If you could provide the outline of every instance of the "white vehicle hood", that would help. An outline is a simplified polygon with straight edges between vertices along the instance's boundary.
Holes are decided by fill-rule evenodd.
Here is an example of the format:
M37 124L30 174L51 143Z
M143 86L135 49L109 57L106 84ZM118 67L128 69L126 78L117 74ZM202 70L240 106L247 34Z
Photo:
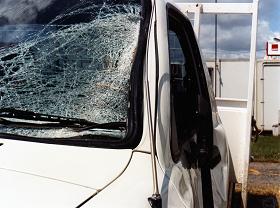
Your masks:
M131 150L118 150L78 147L46 144L0 139L0 143L4 143L0 147L0 185L1 183L0 194L1 198L0 207L51 207L68 208L77 206L108 184L121 174L130 160L132 152Z

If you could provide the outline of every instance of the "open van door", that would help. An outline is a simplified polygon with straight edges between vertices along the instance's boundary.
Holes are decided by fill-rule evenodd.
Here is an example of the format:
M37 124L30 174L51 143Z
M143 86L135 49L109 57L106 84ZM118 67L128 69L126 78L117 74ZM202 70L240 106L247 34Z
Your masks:
M246 207L247 203L247 184L250 148L251 128L251 120L253 112L254 98L254 82L256 61L256 41L257 29L258 7L258 0L254 0L253 3L203 3L199 4L195 3L177 3L178 7L184 12L194 13L194 27L197 37L199 37L200 21L200 13L217 14L248 14L252 15L251 41L250 52L250 63L248 71L248 76L247 99L230 99L216 98L219 115L222 121L226 134L229 146L232 163L232 168L230 181L234 183L242 183L242 199L243 207Z

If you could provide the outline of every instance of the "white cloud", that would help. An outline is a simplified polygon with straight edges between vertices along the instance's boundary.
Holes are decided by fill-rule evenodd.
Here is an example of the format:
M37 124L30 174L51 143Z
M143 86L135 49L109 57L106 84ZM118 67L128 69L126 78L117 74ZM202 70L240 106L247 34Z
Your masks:
M219 20L218 29L218 55L220 59L225 57L230 58L238 56L245 58L250 47L250 32L251 28L250 25L242 23L239 24L239 22L242 22L242 18L239 17L237 18L232 15L223 15L218 18L221 22ZM205 54L206 58L214 58L214 40L215 42L214 35L214 24L201 24L200 44Z
M249 57L251 33L251 25L249 24L237 23L242 21L242 18L232 18L226 14L221 24L218 25L218 54L219 58L247 58ZM265 45L266 41L271 40L275 37L279 37L279 33L272 31L269 22L265 20L259 20L258 24L257 41L257 54L259 58L263 57L265 54ZM200 44L205 54L206 58L214 58L214 25L206 23L201 25ZM225 23L226 18L229 24Z
M23 0L12 0L14 1L8 0L1 0L0 3L0 19L3 21L8 21L10 24L29 23L35 20L39 11L45 8L52 3L53 0L27 0L29 1ZM1 25L1 20L0 23Z
M250 43L251 31L251 15L218 15L218 54L220 58L226 57L227 58L239 57L242 58L248 58L249 56ZM257 44L257 53L259 58L264 56L265 52L265 45L266 41L273 39L273 37L280 37L280 30L277 32L273 31L273 24L278 24L278 21L273 21L279 13L279 7L280 3L279 0L259 0L259 19L258 23ZM214 15L203 15L202 20L200 39L200 44L206 57L210 58L214 58ZM253 2L253 0L217 0L220 3L248 3ZM215 0L177 0L177 2L194 2L203 3L210 2L214 4Z

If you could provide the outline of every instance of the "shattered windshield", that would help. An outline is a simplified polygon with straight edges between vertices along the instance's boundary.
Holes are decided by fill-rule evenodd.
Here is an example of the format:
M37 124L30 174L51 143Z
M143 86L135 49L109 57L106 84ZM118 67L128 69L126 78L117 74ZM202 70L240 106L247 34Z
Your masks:
M81 119L100 124L114 122L126 122L128 115L130 75L137 47L141 16L140 17L141 3L137 1L77 0L1 0L0 5L0 109L13 109L63 117ZM0 132L17 134L25 136L64 137L82 134L66 129L20 128L8 125L3 121L0 125ZM107 134L123 137L126 133L115 129L110 131L103 128L90 134Z

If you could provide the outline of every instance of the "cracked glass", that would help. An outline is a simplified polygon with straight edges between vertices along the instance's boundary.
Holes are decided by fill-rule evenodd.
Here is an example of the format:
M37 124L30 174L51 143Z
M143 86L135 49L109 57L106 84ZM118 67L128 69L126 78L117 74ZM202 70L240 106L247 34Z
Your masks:
M104 1L74 0L31 0L27 1L17 0L0 0L0 108L11 108L45 114L82 119L97 123L120 122L126 122L129 103L129 81L132 66L137 47L141 16L141 3L137 1ZM54 137L64 137L84 134L89 132L73 132L66 128L56 129L33 129L9 127L1 124L0 131L6 133L13 133L25 136ZM123 138L126 132L114 130L110 131L103 130L90 131L91 134L102 134L115 135Z

